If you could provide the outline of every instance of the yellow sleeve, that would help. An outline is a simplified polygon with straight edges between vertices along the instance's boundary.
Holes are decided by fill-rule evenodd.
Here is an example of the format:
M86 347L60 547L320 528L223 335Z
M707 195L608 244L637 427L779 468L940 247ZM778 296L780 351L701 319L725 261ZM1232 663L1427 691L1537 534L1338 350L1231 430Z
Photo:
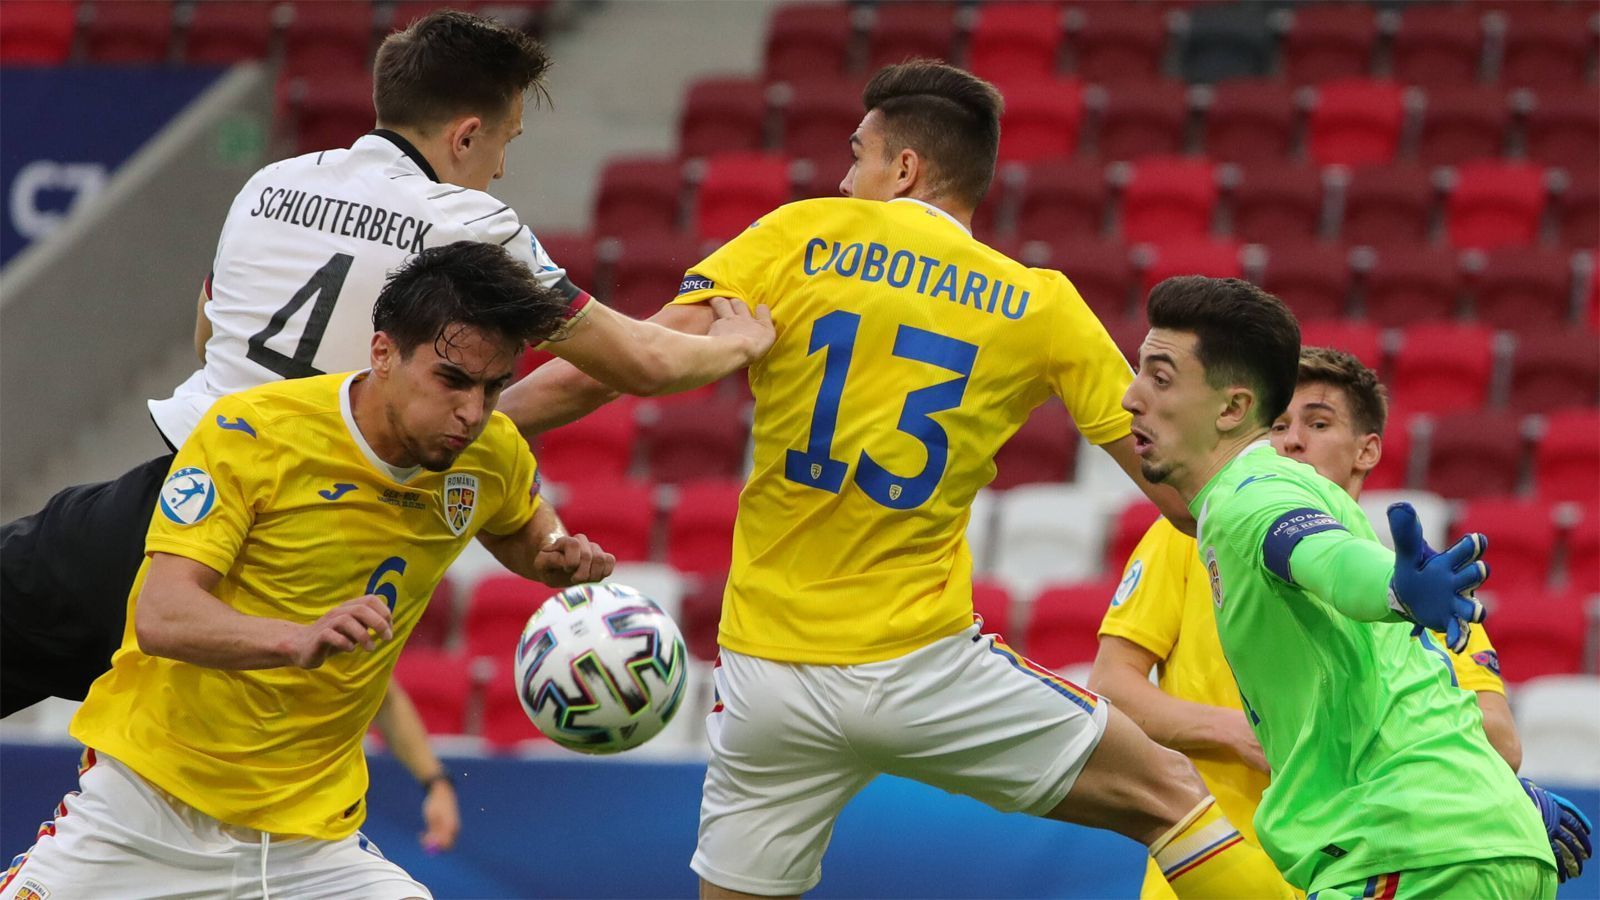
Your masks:
M1130 433L1131 415L1121 407L1122 398L1133 377L1130 367L1103 325L1087 306L1073 286L1060 273L1050 273L1058 282L1062 303L1056 304L1057 320L1052 328L1048 378L1054 391L1071 413L1078 429L1092 443L1098 445L1117 440Z
M279 486L274 437L266 428L266 420L251 404L235 395L221 398L209 410L179 450L159 495L146 540L146 553L164 552L195 560L220 573L229 572L258 513L270 502Z
M1447 652L1455 672L1459 688L1473 692L1487 691L1505 695L1505 688L1497 652L1482 624L1472 626L1467 646L1461 653ZM1441 636L1435 635L1441 647L1446 644Z
M1164 519L1159 519L1145 534L1131 555L1122 579L1100 626L1099 636L1110 635L1126 639L1148 650L1163 661L1168 657L1179 636L1188 574L1192 568L1187 557L1194 554L1193 544Z
M787 207L781 207L759 219L700 262L688 269L672 304L702 303L719 296L743 300L748 304L766 303L770 306L775 299L768 289L770 277L777 268L777 260L790 247L784 242L782 225Z
M480 530L495 535L508 535L520 530L531 519L542 503L541 490L542 482L536 461L526 441L504 415L497 412L493 421L494 461L506 460L510 462L503 501L492 517L488 518Z

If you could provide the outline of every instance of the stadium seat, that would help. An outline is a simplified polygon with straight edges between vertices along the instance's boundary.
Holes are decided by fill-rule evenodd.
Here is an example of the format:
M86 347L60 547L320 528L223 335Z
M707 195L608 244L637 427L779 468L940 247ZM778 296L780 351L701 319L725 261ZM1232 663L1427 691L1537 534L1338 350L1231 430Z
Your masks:
M542 733L534 725L521 704L512 654L506 653L503 658L496 658L487 669L483 689L481 735L491 749L503 751L510 750L525 742L544 740Z
M1292 151L1298 113L1293 89L1277 81L1260 79L1242 79L1217 84L1212 89L1211 100L1205 115L1205 152L1216 161L1252 164L1272 162L1287 159Z
M1312 166L1257 163L1243 167L1240 180L1230 193L1232 233L1242 240L1267 244L1290 242L1304 243L1317 237L1321 232L1323 187L1320 172Z
M656 234L676 231L680 223L681 177L679 162L669 157L627 157L609 160L601 173L593 218L595 236L626 238L637 235Z
M1269 249L1261 287L1282 299L1300 320L1336 319L1346 315L1352 277L1346 249L1338 244L1296 242L1274 243Z
M1444 413L1478 409L1486 405L1493 361L1493 332L1481 326L1443 323L1421 323L1405 329L1403 345L1395 360L1389 386L1392 395L1401 398L1407 407L1418 412Z
M951 59L956 30L954 19L956 8L954 3L937 0L905 0L905 2L877 4L873 9L872 23L868 33L868 72L913 58Z
M1106 609L1117 589L1119 578L1113 577L1080 583L1052 585L1044 588L1032 601L1024 645L1029 658L1040 665L1057 670L1075 664L1092 662L1098 650L1098 629Z
M1172 241L1202 238L1209 233L1219 193L1211 162L1203 158L1173 157L1152 157L1141 160L1132 167L1132 174L1123 194L1121 227L1124 236L1129 242Z
M214 0L194 5L190 22L186 31L184 58L187 63L195 65L232 64L248 60L265 59L269 56L274 32L273 12L275 4L258 0Z
M1351 353L1366 365L1380 372L1384 369L1384 355L1382 347L1380 329L1368 323L1346 319L1301 320L1302 346L1329 346Z
M690 86L678 122L678 150L681 158L703 157L724 153L761 151L765 145L766 99L764 86L758 80L730 77L700 79Z
M1507 329L1549 329L1571 321L1572 265L1566 254L1517 247L1494 250L1485 254L1482 269L1475 279L1473 310L1475 317L1484 323Z
M1187 25L1179 35L1178 67L1183 78L1189 83L1213 83L1235 78L1260 77L1270 73L1275 59L1275 38L1268 16L1247 4L1197 3L1187 9Z
M1538 96L1526 120L1526 149L1528 157L1540 163L1563 167L1571 174L1586 173L1593 174L1600 165L1600 93L1593 88L1583 89L1567 86L1543 91Z
M609 305L631 316L644 319L652 316L674 297L687 269L705 258L701 243L693 238L670 235L641 235L619 241L616 259L612 262L612 281Z
M695 219L697 236L704 239L725 240L738 234L763 215L789 201L792 193L789 177L789 162L785 157L760 154L719 154L708 159L705 176L698 188Z
M1459 248L1491 248L1503 246L1528 246L1537 239L1546 199L1543 168L1518 162L1479 161L1457 166L1457 182L1448 199L1446 228L1451 244Z
M1285 75L1292 84L1303 85L1339 79L1362 78L1370 74L1373 51L1379 36L1374 9L1366 4L1303 4L1294 10L1292 26L1283 40L1282 67Z
M622 396L586 416L540 435L536 453L543 481L563 484L605 483L624 478L631 467L638 430L636 414L638 399Z
M1012 620L1011 609L1013 602L1011 594L1004 584L997 581L986 579L974 579L972 589L974 612L983 619L983 633L996 634L1004 636L1009 633Z
M1413 451L1412 433L1417 417L1391 401L1383 434L1382 448L1379 462L1368 474L1363 485L1365 490L1400 490L1408 487Z
M994 569L1025 594L1044 581L1072 581L1100 576L1107 525L1103 499L1079 485L1038 485L1021 486L1006 492L1000 500Z
M765 50L764 74L768 81L799 81L809 77L842 75L847 68L854 29L849 8L843 3L803 3L786 3L776 9L768 29Z
M1004 489L1030 483L1064 483L1070 479L1080 438L1071 416L1061 402L1051 399L1032 411L1028 420L1002 447L996 457L997 473L990 486L996 489Z
M1107 548L1105 572L1119 574L1124 571L1133 552L1148 530L1161 516L1159 509L1147 499L1141 497L1126 504L1116 518Z
M1387 508L1394 503L1401 502L1411 503L1422 526L1424 538L1431 547L1440 548L1448 546L1447 542L1451 517L1451 503L1429 492L1417 490L1370 490L1364 490L1357 502L1366 515L1382 543L1392 549L1393 545L1387 518Z
M173 3L169 0L100 0L90 7L91 14L85 27L84 52L87 61L99 64L130 64L145 65L160 64L168 61L173 35Z
M1103 319L1117 319L1126 315L1136 281L1128 249L1119 241L1076 238L1066 238L1039 245L1044 251L1039 259L1030 259L1030 263L1056 269L1064 273L1090 307Z
M1433 6L1420 4L1410 6L1405 10L1392 44L1392 76L1397 82L1427 86L1472 84L1477 82L1483 55L1483 9L1475 4Z
M1592 501L1600 494L1600 412L1591 407L1552 411L1545 415L1545 429L1537 447L1535 459L1535 483L1539 494L1549 499Z
M1360 79L1326 82L1316 89L1316 102L1309 119L1308 147L1311 158L1318 164L1368 165L1389 163L1396 157L1405 116L1402 87L1392 82Z
M556 589L514 574L486 575L471 589L463 626L466 653L472 657L510 658L526 621L543 602L556 593Z
M1120 316L1113 318L1103 318L1102 322L1115 343L1131 366L1137 366L1139 349L1150 328L1142 312L1138 315Z
M1547 504L1508 497L1482 497L1466 503L1451 530L1452 540L1474 531L1488 534L1490 541L1484 557L1491 570L1485 589L1516 601L1526 597L1530 603L1543 592L1552 572L1558 533L1551 509Z
M1199 238L1189 241L1171 241L1152 246L1151 264L1142 273L1141 289L1146 293L1157 284L1167 278L1180 275L1197 274L1220 278L1241 278L1244 274L1238 245L1233 241Z
M567 277L574 285L595 297L606 298L610 284L600 284L595 239L586 234L559 232L537 234L537 241L555 263L566 271Z
M1513 494L1518 487L1525 446L1518 416L1471 411L1441 416L1432 421L1429 431L1426 471L1424 485L1427 490L1451 499L1479 498Z
M439 0L398 0L392 4L388 25L390 31L402 31L415 21L443 7L479 15L489 15L519 6L530 7L541 5L545 0L513 0L509 3L486 0L450 0L446 2Z
M1557 214L1561 243L1570 248L1592 248L1600 245L1600 172L1591 169L1586 172L1581 170L1568 172L1569 183L1562 195Z
M1512 409L1522 412L1544 412L1564 407L1593 406L1600 402L1600 344L1593 333L1567 327L1550 327L1519 330L1515 337L1516 345L1511 376L1509 403Z
M372 84L370 76L365 70L346 69L337 77L320 78L298 77L292 82L293 108L297 152L303 153L350 146L357 139L372 128L375 117L372 98Z
M1063 35L1060 10L1053 4L1026 2L993 2L978 7L976 22L968 39L967 68L981 77L1002 85L1050 79L1055 72Z
M782 108L783 137L782 144L785 154L792 158L813 161L819 196L838 196L837 185L851 165L849 138L862 118L861 95L862 84L855 80L829 79L793 83L790 95Z
M1107 161L1140 160L1144 157L1179 154L1183 151L1188 113L1187 88L1179 81L1130 81L1105 85L1105 107L1101 114L1096 144L1098 155Z
M726 584L728 577L726 569L702 574L692 580L692 585L683 598L682 614L677 620L685 641L686 648L694 658L707 661L716 660L719 650L718 633Z
M1593 714L1600 705L1600 679L1591 674L1546 676L1525 681L1516 688L1515 719L1523 749L1523 764L1519 773L1526 777L1547 783L1600 784L1600 755L1593 752L1600 743L1600 719Z
M574 534L584 534L601 545L620 561L644 561L652 558L652 538L656 518L653 487L647 482L589 479L566 485L557 508L568 531Z
M454 579L447 574L436 586L422 615L407 640L407 647L448 648L454 640L457 614L457 593Z
M70 0L8 0L0 20L0 65L60 65L67 62L72 50L73 39L79 12L79 4Z
M698 575L727 571L731 561L732 536L741 483L736 480L693 482L677 485L676 499L668 515L668 546L667 561L677 570Z
M1600 591L1600 506L1592 504L1581 507L1580 517L1567 533L1565 540L1566 552L1566 579L1569 589L1592 594Z
M1519 684L1527 680L1546 676L1576 674L1583 671L1584 662L1588 597L1581 595L1564 594L1546 595L1521 595L1494 590L1492 572L1483 592L1494 602L1485 622L1499 658L1502 676L1508 684ZM1594 706L1587 712L1592 718Z
M1344 194L1344 210L1340 233L1347 243L1381 247L1393 244L1415 244L1427 240L1436 193L1429 172L1418 165L1356 167L1352 170Z
M292 5L293 15L284 32L285 68L298 73L310 74L329 69L340 69L352 66L367 67L373 35L374 12L371 0L351 0L334 3L300 0Z
M469 658L433 647L417 645L413 639L398 657L393 672L393 677L411 699L429 735L461 735L467 733L467 713L472 691Z
M1596 46L1595 11L1593 3L1578 3L1562 7L1518 8L1514 15L1507 16L1501 72L1502 81L1509 86L1567 91L1587 80L1588 62Z
M1426 165L1457 164L1467 161L1501 156L1512 117L1510 104L1504 92L1498 89L1474 86L1434 87L1427 91L1418 139L1417 158Z
M743 398L712 395L663 398L646 404L641 419L644 424L640 442L648 470L657 482L678 483L712 479L737 479L742 473L749 432Z
M1037 162L1027 167L1017 206L1016 232L1021 239L1049 241L1069 236L1102 234L1108 191L1102 169L1097 165L1062 161Z
M1389 244L1377 251L1375 261L1365 278L1365 313L1367 319L1381 326L1398 326L1422 322L1450 320L1456 316L1462 287L1462 278L1456 255L1453 251L1400 244Z
M1003 88L1006 105L1002 120L1002 136L999 152L1000 162L1027 162L1062 159L1072 156L1077 149L1083 108L1080 86L1076 80L1062 78L1028 82Z
M1168 28L1163 11L1152 4L1137 4L1125 2L1103 2L1082 5L1073 12L1078 25L1070 37L1075 73L1084 80L1108 83L1153 77L1159 74Z

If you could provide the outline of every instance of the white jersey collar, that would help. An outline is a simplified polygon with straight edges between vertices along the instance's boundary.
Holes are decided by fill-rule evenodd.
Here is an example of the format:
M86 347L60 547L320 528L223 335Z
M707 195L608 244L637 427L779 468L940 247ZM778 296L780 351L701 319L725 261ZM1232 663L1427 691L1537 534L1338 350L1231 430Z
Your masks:
M971 236L971 230L945 210L921 200L909 197L897 197L887 202L903 202L914 203L932 211L950 222Z
M360 451L370 464L397 483L405 484L421 470L421 465L407 468L399 468L384 461L375 453L357 425L351 404L350 395L351 386L356 380L365 378L371 370L367 369L350 374L340 386L340 412L349 432Z
M358 143L368 137L375 138L398 150L415 165L419 172L436 183L440 181L432 166L418 148L402 135L387 129L374 129L358 139Z

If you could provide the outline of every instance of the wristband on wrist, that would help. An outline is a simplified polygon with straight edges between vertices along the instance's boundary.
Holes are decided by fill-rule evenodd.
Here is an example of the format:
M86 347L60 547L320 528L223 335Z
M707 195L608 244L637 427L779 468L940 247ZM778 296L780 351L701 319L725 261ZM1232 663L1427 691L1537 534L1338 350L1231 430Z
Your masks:
M453 790L455 786L453 779L448 773L442 771L438 773L422 779L418 783L425 794L431 791L434 785L440 782L448 784Z

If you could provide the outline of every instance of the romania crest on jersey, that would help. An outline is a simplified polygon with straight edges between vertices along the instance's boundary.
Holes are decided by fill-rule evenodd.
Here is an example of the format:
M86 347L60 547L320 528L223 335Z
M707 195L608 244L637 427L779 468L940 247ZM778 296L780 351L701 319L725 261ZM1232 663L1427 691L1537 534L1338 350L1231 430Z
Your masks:
M477 475L463 473L451 473L446 476L443 497L444 517L447 524L455 535L459 536L465 532L472 519L479 488Z

